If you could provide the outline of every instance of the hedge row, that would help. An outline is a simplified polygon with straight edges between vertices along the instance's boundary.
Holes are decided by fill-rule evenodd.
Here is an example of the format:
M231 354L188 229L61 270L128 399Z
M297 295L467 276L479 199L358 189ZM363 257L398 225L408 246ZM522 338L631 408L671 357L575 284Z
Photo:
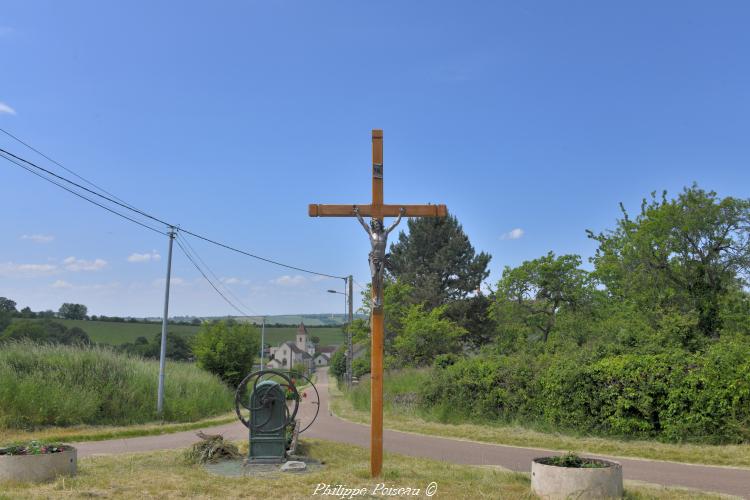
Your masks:
M521 354L491 358L467 358L446 367L435 367L434 383L423 388L421 398L425 406L459 409L467 416L507 421L524 420L584 433L646 438L656 437L668 441L696 441L720 443L750 442L750 346L745 339L719 341L702 353L691 354L683 351L655 354L629 354L593 359L578 357L537 357Z

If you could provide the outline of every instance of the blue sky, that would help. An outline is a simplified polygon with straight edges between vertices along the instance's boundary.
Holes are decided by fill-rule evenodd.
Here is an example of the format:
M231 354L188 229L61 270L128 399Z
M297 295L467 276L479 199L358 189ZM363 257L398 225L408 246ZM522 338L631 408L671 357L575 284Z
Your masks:
M308 219L307 203L368 203L370 195L370 129L384 128L385 199L394 203L444 203L457 215L476 248L492 254L490 282L496 282L503 268L552 251L590 256L594 249L584 230L612 227L621 201L636 211L641 198L656 189L675 193L694 181L723 195L748 197L750 148L750 4L743 2L276 2L51 2L6 0L0 10L0 126L134 205L184 227L271 258L337 275L353 273L360 284L368 281L366 236L353 219ZM0 293L34 309L56 308L64 301L84 302L93 314L160 315L167 238L117 219L0 159ZM342 283L278 268L194 241L197 252L253 313L342 312L342 298L324 292ZM203 315L233 313L178 251L175 257L171 314ZM51 165L6 137L0 137L0 147Z

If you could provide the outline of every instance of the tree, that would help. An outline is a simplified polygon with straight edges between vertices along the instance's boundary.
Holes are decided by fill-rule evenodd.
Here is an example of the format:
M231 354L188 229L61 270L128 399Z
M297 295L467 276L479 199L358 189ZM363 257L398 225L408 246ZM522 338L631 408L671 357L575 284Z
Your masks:
M65 319L80 320L86 319L87 313L87 307L81 304L63 303L59 309L58 314L61 318Z
M465 330L453 322L443 317L445 306L426 311L422 305L414 305L409 310L404 320L403 332L396 337L394 344L396 355L406 364L417 366L431 365L435 357L440 354L456 353L460 351L459 338L465 334Z
M599 246L592 260L596 267L596 274L612 296L622 300L634 300L642 311L647 312L657 321L665 314L676 312L687 314L694 310L698 317L697 327L700 333L708 337L717 338L722 330L721 304L727 294L736 292L746 285L750 268L750 201L728 197L721 200L713 190L708 192L695 185L684 189L676 199L669 200L664 191L659 200L653 192L650 200L643 199L640 212L636 218L631 218L621 203L622 216L615 229L597 234L588 230L588 236L598 242Z
M545 256L526 262L515 268L506 267L498 284L496 317L501 323L512 323L519 319L532 330L540 333L544 342L548 340L549 335L555 326L556 318L562 307L573 309L582 307L589 302L593 287L588 272L579 268L582 259L577 255L563 255L556 258L552 251Z
M11 324L12 320L12 319L11 315L7 312L0 311L0 333L1 333Z
M195 339L193 349L198 366L218 376L231 387L236 387L246 375L252 371L254 358L258 355L260 347L260 333L256 327L248 323L234 323L230 324L226 321L203 322Z
M477 254L456 218L450 214L447 218L416 218L408 220L408 235L403 231L399 233L398 241L392 244L387 259L387 271L397 280L413 287L414 299L430 308L436 307L450 301L464 298L478 290L483 282L489 275L487 267L492 256L483 252Z
M20 312L20 317L25 318L32 318L36 317L36 314L29 308L31 307L25 306Z
M45 342L70 345L86 344L90 344L90 339L85 331L77 327L69 328L60 323L46 319L41 321L35 321L23 319L15 322L6 328L0 337L3 340L14 340L27 339L36 342Z
M331 358L330 363L330 370L333 375L340 379L344 377L346 373L346 346L342 345L335 352Z
M384 351L388 354L393 354L393 343L395 338L403 329L403 320L411 306L416 304L414 291L413 287L402 282L384 279L383 301L384 305ZM365 320L355 319L352 325L353 338L355 343L369 342L370 326ZM363 302L362 310L370 317L371 311L371 284L368 284L366 289L362 292Z
M0 297L0 313L8 313L11 315L15 315L17 312L16 306L16 302L8 298L4 297Z

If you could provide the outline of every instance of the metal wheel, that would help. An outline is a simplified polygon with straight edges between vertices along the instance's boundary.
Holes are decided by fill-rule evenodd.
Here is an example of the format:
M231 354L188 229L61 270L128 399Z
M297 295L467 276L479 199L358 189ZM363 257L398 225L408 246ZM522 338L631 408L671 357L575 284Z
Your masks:
M235 411L240 421L248 428L256 431L261 429L265 432L273 432L285 427L293 422L299 408L299 394L294 384L286 374L273 370L260 370L249 375L238 385L235 395ZM272 417L272 413L261 423L252 424L252 413L269 408L276 404L283 404L285 408L285 420L283 424L272 429L265 428ZM279 399L276 392L271 389L278 386L284 393L284 399ZM271 380L276 385L264 385L259 388L258 383ZM292 400L294 405L293 410L290 411L287 405L287 400Z

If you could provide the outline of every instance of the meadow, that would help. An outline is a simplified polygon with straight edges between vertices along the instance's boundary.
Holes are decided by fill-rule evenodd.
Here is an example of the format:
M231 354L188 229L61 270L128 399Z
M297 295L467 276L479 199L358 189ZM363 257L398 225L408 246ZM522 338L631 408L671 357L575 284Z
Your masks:
M129 425L159 420L155 407L155 396L157 392L158 362L131 357L104 347L83 348L58 345L42 345L25 342L12 342L4 345L0 352L0 428L31 429L44 426L105 425ZM160 420L167 422L189 422L225 413L231 409L233 397L230 390L216 377L189 363L168 362L167 369L164 415Z
M54 319L67 327L78 327L84 330L93 342L112 345L117 345L134 342L138 337L145 337L150 340L161 331L161 323L135 323L80 320ZM340 327L308 327L308 333L312 336L318 336L321 340L321 346L338 345L344 342L345 336ZM285 341L294 341L297 328L293 326L276 327L267 326L265 332L265 342L275 346ZM191 338L197 334L199 326L183 324L170 324L168 331L185 338Z

